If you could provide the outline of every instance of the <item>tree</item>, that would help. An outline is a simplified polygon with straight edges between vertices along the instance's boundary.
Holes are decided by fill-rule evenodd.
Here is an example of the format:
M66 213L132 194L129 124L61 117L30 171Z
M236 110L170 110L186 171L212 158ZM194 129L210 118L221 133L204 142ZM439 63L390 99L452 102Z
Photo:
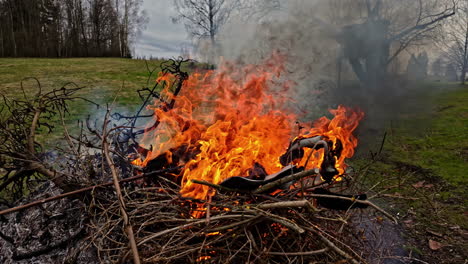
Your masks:
M110 56L131 57L130 47L140 29L144 27L147 20L145 14L141 9L142 0L11 0L0 0L0 56L61 57L84 56Z
M187 31L192 37L200 39L209 39L212 47L215 47L216 37L221 27L225 24L236 7L238 7L240 2L237 0L174 0L175 6L178 13L178 17L173 18L173 22L177 23L178 22L183 21Z
M443 77L444 73L444 69L445 65L443 58L439 57L432 63L432 74L436 77Z
M427 78L428 72L429 63L429 59L427 53L427 52L423 51L425 52L420 53L418 57L418 65L420 70L419 71L420 77L423 79Z
M442 37L439 42L439 44L448 60L452 61L454 65L452 66L459 74L461 83L465 85L465 81L468 69L468 0L464 0L459 3L456 15L449 20L445 24L442 30Z
M240 10L241 15L244 19L242 20L257 20L257 21L261 20L269 15L274 11L283 10L284 3L282 3L282 0L240 0L238 5Z
M423 52L416 56L412 54L407 67L407 73L408 77L413 78L418 80L422 80L426 78L427 76L428 64L429 60L426 52Z
M348 60L355 74L364 85L370 87L378 87L378 82L385 78L388 65L404 50L413 45L420 44L429 39L434 29L439 26L441 22L455 14L455 2L435 2L431 0L408 1L404 0L363 0L353 1L345 0L349 5L353 5L349 12L359 10L359 14L365 14L364 17L356 16L355 23L343 26L341 31L336 36L337 41L342 45L344 57ZM346 11L342 16L352 17ZM331 0L330 4L336 2Z
M452 82L456 82L458 79L456 67L454 64L451 63L446 66L445 75L445 80Z
M134 40L139 33L145 26L148 21L148 18L145 11L141 9L142 4L143 0L115 0L115 7L117 12L118 22L119 27L117 36L121 57L131 57L131 53L130 48L133 44Z

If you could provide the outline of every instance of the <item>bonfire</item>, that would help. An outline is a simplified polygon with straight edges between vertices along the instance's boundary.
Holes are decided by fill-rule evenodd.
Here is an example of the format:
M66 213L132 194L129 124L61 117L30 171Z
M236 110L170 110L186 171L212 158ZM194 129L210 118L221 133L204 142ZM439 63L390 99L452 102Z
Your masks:
M308 121L309 113L296 114L294 83L283 77L285 58L277 53L260 65L239 66L225 61L218 69L188 74L181 70L182 61L172 61L165 65L152 89L147 88L139 91L144 103L135 116L113 115L116 122L129 121L124 125L113 125L109 109L101 129L87 120L88 136L77 137L68 136L69 142L75 142L81 148L101 148L102 156L89 152L73 155L77 166L90 159L104 168L97 173L103 183L75 190L71 194L93 191L84 201L89 217L87 248L96 248L100 261L147 263L301 263L315 261L324 262L340 258L353 263L363 263L365 257L343 241L354 230L344 228L348 223L348 217L337 216L337 212L347 212L351 209L373 207L393 220L393 217L368 200L366 194L347 191L355 176L346 163L353 155L358 142L353 133L365 115L362 111L341 105L330 110L331 116ZM4 214L70 196L63 194L54 197L0 212ZM116 192L97 189L113 185ZM96 146L96 138L101 145Z

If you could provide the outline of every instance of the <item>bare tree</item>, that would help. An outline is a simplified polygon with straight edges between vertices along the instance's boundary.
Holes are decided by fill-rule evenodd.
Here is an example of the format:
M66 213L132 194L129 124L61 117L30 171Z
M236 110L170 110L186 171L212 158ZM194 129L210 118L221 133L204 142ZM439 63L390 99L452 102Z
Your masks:
M239 0L239 7L241 15L245 20L261 20L271 14L271 12L279 10L283 10L285 5L284 1L280 0Z
M193 37L198 39L207 38L210 40L212 47L215 47L216 36L220 29L227 21L234 10L238 7L240 2L237 0L174 0L175 6L179 16L172 18L175 23L182 21L184 24L188 33Z
M442 36L438 44L446 58L454 64L456 70L459 74L461 83L465 85L465 81L468 69L468 0L464 0L459 2L457 14L447 21L442 29Z
M376 87L379 81L385 77L388 65L403 51L413 45L422 44L433 36L433 31L446 19L454 15L456 6L454 2L448 1L420 0L416 1L396 0L365 0L351 1L347 0L348 4L354 7L343 11L340 15L354 18L353 24L343 25L341 32L337 34L336 38L343 48L343 57L348 60L354 72L361 82L367 86ZM337 1L331 1L330 4L337 4ZM358 12L353 15L348 12Z

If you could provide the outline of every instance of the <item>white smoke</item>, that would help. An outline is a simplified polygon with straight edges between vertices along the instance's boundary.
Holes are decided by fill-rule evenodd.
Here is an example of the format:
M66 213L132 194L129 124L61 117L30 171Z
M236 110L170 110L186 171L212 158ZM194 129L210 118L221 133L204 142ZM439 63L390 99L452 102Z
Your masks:
M337 57L340 53L340 48L334 37L340 29L326 22L320 14L324 15L326 6L324 1L311 1L293 0L279 10L273 10L259 20L247 20L240 14L232 19L223 28L219 35L219 46L217 51L223 58L243 64L255 64L260 63L274 52L278 52L286 56L286 77L296 83L296 90L295 95L297 103L298 112L323 112L323 108L330 107L327 93L336 85L337 71Z

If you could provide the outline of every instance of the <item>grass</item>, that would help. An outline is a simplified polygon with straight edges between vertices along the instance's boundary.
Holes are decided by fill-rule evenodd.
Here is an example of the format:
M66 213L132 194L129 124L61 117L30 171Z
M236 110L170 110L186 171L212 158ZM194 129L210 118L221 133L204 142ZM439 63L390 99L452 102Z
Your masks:
M30 58L19 59L7 58L0 58L0 74L1 80L0 87L0 91L10 96L17 96L20 88L21 80L27 77L36 77L46 89L59 88L68 82L73 82L80 86L87 87L82 91L82 95L87 95L93 100L99 103L109 103L118 92L117 102L122 105L131 105L137 101L136 90L146 85L148 74L144 61L138 60L115 58L76 58L64 59ZM28 81L25 85L26 89L33 89L34 83ZM160 61L155 61L151 63L152 67L159 65Z
M402 105L403 109L398 119L387 130L387 138L383 152L369 168L363 184L368 187L374 186L374 191L387 197L383 202L393 214L398 215L405 228L408 241L407 248L417 249L412 251L420 255L431 263L462 263L466 257L466 243L464 237L464 230L468 229L468 219L467 214L468 196L466 192L468 167L468 89L459 85L438 83L427 84L427 89L420 90L416 94L417 101L409 98L410 104ZM429 239L440 241L445 246L442 250L436 251L430 250L427 243ZM368 159L354 160L353 165L358 167L369 163ZM434 232L442 236L433 236Z
M468 171L468 140L467 136L468 126L468 89L464 88L459 90L449 92L436 94L432 99L434 107L429 113L418 113L416 117L403 119L400 123L392 137L389 146L394 160L405 163L412 164L419 167L431 170L433 173L449 183L456 186L462 186L468 183L468 177L465 176ZM416 118L420 122L413 122ZM421 130L422 126L427 128ZM426 123L421 126L421 122Z
M144 60L138 60L115 58L70 58L60 59L38 58L0 58L0 92L11 98L17 98L22 96L21 87L22 80L28 77L36 77L45 91L60 88L64 85L71 82L83 88L77 95L84 97L102 106L99 110L93 104L80 100L70 103L70 115L66 117L66 124L70 131L77 131L76 120L83 120L89 115L99 118L105 113L104 108L115 100L113 111L123 114L131 114L141 105L141 101L136 91L144 87L152 87L158 72L161 61L152 61L148 62L149 67L156 70L152 77L148 79L149 74ZM53 143L62 136L63 130L59 122L55 119L57 123L55 132L51 135L42 132L39 140L48 145ZM37 83L33 80L27 80L22 83L28 96L34 95L37 91Z

